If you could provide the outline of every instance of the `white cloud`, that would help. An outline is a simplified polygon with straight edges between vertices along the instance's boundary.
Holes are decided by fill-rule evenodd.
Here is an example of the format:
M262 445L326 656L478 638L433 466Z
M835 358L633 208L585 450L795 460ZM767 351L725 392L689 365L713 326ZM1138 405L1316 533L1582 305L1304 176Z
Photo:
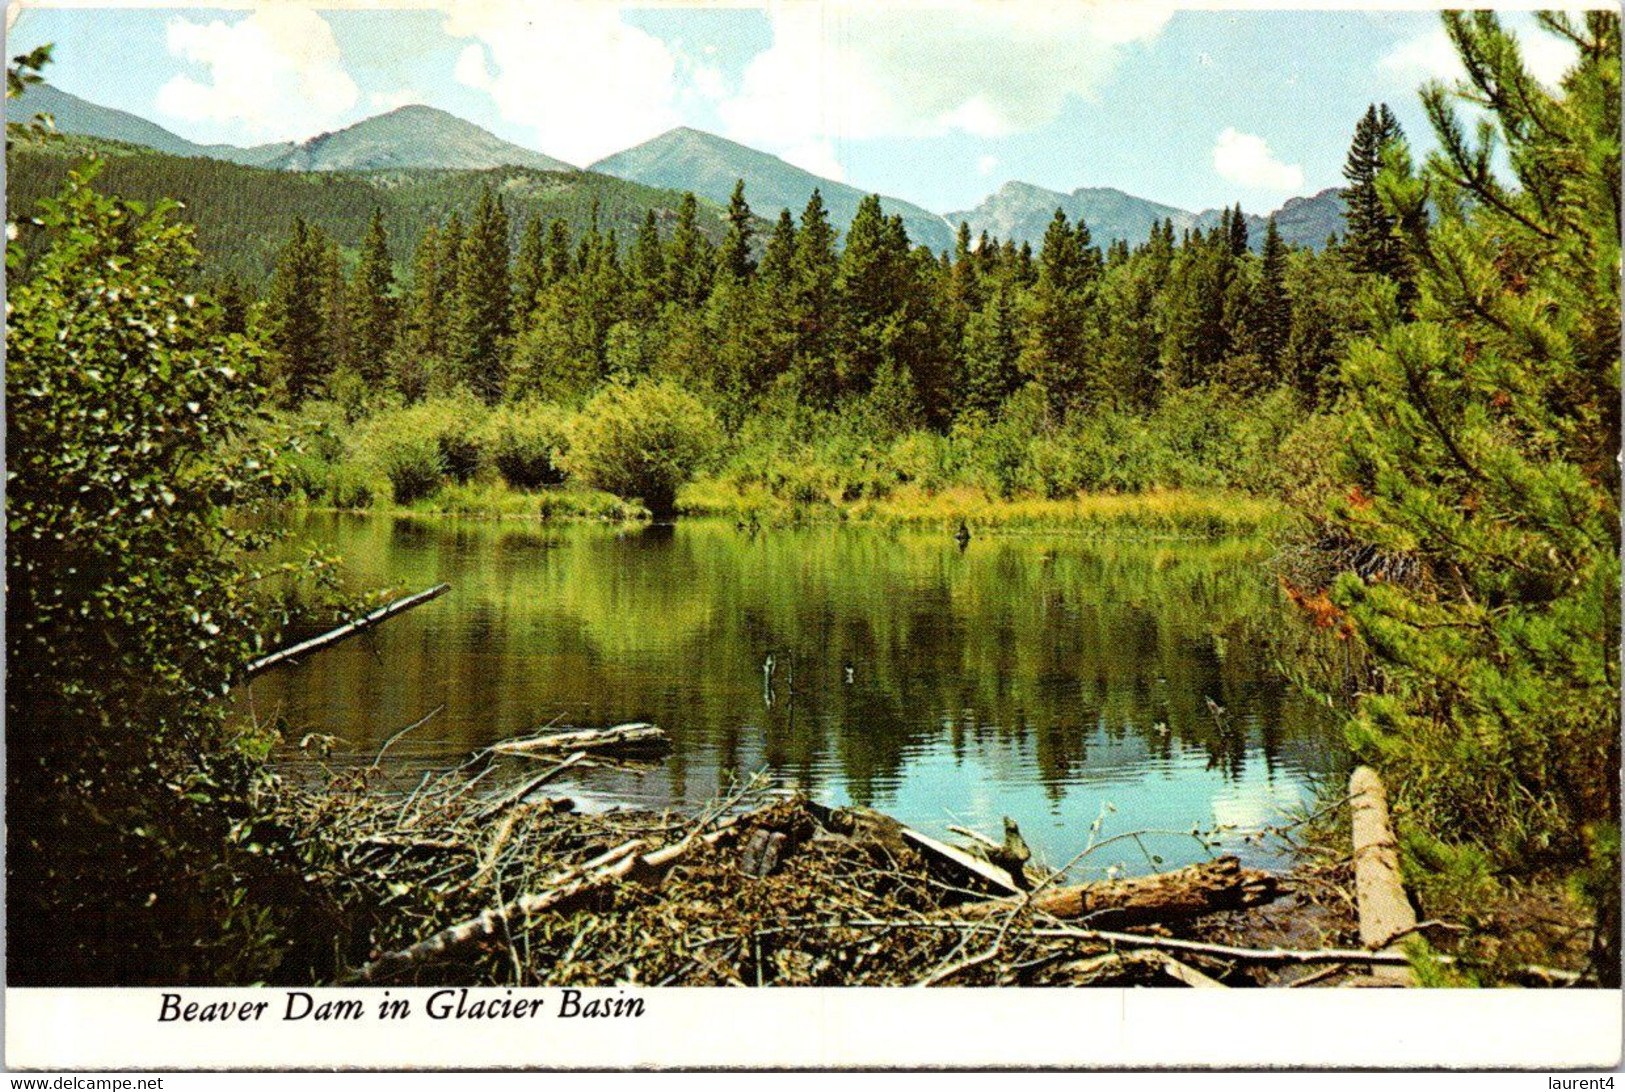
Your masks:
M814 140L785 149L779 153L783 160L825 178L837 181L845 181L845 169L839 161L832 143L826 140Z
M979 175L986 176L990 175L998 166L1000 161L996 156L990 155L984 155L978 160L977 169Z
M1441 28L1399 42L1377 62L1379 69L1391 74L1409 86L1428 80L1437 80L1450 84L1466 78L1466 72L1447 33ZM1550 86L1555 86L1577 57L1573 44L1540 29L1534 23L1509 18L1507 22L1518 38L1526 67L1534 78Z
M774 43L748 64L737 94L718 105L730 137L777 150L817 140L928 136L957 130L984 137L999 137L1036 128L1055 118L1071 96L1090 96L1112 74L1125 44L1155 37L1170 17L1172 9L1157 3L996 4L977 0L945 0L928 8L875 4L861 0L826 0L817 4L782 0L768 5Z
M373 92L368 95L369 104L373 107L388 111L409 105L422 104L424 98L409 88L404 88L389 92Z
M1250 188L1283 191L1297 190L1303 186L1304 176L1301 166L1286 164L1277 159L1264 139L1258 136L1240 132L1233 128L1226 128L1219 136L1213 152L1214 167L1218 174L1227 180Z
M493 80L488 69L485 50L480 44L474 43L467 46L460 54L454 69L454 78L464 85L480 90L492 90Z
M1399 42L1377 62L1379 69L1392 74L1410 84L1430 80L1453 81L1464 77L1465 73L1447 34L1443 29L1436 29Z
M204 80L177 74L159 90L157 105L163 113L186 120L238 124L254 139L296 139L335 124L358 100L358 88L342 66L340 51L330 26L318 13L302 7L266 4L235 24L217 20L205 24L178 17L166 26L169 53L209 70Z
M465 85L488 92L503 118L534 130L538 148L573 163L586 164L680 124L673 104L679 91L677 59L661 40L622 22L618 6L586 0L548 0L539 4L517 0L474 0L448 6L444 30L451 36L476 40L460 56L454 76Z
M1574 66L1578 59L1577 51L1573 43L1544 32L1520 34L1524 62L1531 75L1544 84L1555 88L1569 69Z

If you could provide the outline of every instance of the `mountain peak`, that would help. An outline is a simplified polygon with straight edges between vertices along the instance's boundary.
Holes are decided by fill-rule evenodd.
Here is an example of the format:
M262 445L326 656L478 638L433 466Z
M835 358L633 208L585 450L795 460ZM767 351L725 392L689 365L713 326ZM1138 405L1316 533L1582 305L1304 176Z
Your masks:
M320 171L422 168L483 169L504 166L518 166L551 171L576 169L558 160L503 140L474 123L443 110L423 104L406 104L334 132L321 134L299 145L274 166L301 171Z
M720 204L727 204L739 179L744 181L747 199L757 213L771 216L783 207L799 214L816 188L820 193L832 225L844 231L867 193L854 187L819 176L775 156L709 132L681 126L592 164L589 170L661 188L690 192ZM940 216L898 199L882 197L881 204L888 215L901 215L911 240L939 252L953 247L953 231Z

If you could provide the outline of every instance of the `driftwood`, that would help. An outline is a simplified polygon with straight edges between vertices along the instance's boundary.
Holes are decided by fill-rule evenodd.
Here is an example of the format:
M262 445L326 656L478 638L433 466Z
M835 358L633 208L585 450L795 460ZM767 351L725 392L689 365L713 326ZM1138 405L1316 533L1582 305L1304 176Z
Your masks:
M1191 988L1218 989L1230 988L1223 983L1197 970L1165 953L1160 953L1164 972L1171 978Z
M1417 930L1417 917L1405 893L1401 877L1398 846L1391 827L1385 788L1374 770L1362 765L1351 774L1349 788L1352 812L1353 856L1361 940L1368 949L1398 951L1396 940ZM1407 968L1383 968L1374 969L1373 976L1388 984L1403 986L1414 985L1414 977Z
M1006 870L956 847L941 842L899 823L901 835L906 842L932 860L945 864L969 878L982 881L997 891L1012 895L1019 894L1022 888Z
M284 663L288 663L346 640L396 615L437 598L450 590L450 584L443 583L424 591L401 598L319 636L291 646L250 662L243 668L242 679L247 680Z
M382 955L340 979L339 985L360 985L389 980L418 964L443 956L474 942L494 936L506 929L508 923L539 912L566 910L577 906L630 872L636 853L647 845L642 839L635 839L614 848L577 869L556 874L542 892L525 895L444 929L407 948Z
M663 751L670 748L670 740L662 729L648 723L634 723L603 729L583 730L503 741L493 746L492 750L497 753L530 757L550 757L557 752L638 751Z
M1270 873L1243 868L1237 858L1229 856L1169 872L1122 880L1055 888L1032 895L1028 904L1039 913L1062 920L1086 919L1095 924L1130 925L1185 919L1219 911L1242 909L1272 901L1278 896L1278 881ZM955 908L954 915L974 920L1021 907L1021 900L1007 898Z

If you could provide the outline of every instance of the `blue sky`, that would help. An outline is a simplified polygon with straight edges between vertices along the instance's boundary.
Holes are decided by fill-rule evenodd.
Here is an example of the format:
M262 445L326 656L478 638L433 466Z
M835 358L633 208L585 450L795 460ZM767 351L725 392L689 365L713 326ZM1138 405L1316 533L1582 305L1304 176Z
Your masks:
M1337 185L1353 125L1370 102L1387 101L1416 145L1430 143L1415 89L1456 72L1435 13L1175 11L1149 4L1099 5L951 0L926 10L844 0L797 0L765 8L618 8L602 2L481 0L413 10L321 10L287 3L242 9L27 9L9 30L8 55L50 40L58 47L49 78L67 92L141 115L195 141L244 144L305 138L412 101L442 107L522 145L583 165L680 124L719 133L849 183L946 212L969 208L1009 179L1059 189L1105 185L1192 210L1239 202L1251 212L1268 212L1288 197ZM1524 33L1536 74L1555 79L1566 59L1558 44L1511 16Z

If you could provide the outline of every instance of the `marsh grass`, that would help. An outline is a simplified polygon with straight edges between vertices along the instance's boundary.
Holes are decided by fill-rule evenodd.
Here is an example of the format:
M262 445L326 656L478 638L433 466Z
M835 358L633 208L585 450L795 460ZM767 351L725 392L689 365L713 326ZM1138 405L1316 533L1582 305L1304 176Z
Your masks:
M688 515L733 518L743 523L765 526L838 520L883 525L956 529L962 523L972 531L1058 530L1102 534L1128 533L1143 537L1204 539L1265 534L1286 527L1291 513L1273 500L1233 492L1178 489L1128 494L1080 492L1056 499L1036 496L999 498L974 485L931 490L919 485L902 485L881 496L843 500L835 489L820 490L810 498L787 499L761 483L740 483L713 479L691 484L679 496L678 510Z

